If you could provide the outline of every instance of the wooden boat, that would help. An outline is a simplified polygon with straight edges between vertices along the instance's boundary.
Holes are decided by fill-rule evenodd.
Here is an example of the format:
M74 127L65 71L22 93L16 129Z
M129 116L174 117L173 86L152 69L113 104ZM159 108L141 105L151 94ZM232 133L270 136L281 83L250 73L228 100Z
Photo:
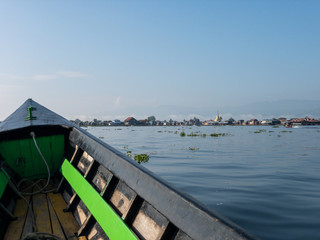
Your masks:
M24 239L118 239L122 240L137 239L149 240L234 239L256 239L252 235L230 221L211 210L110 146L74 124L30 99L0 124L0 237L5 240Z

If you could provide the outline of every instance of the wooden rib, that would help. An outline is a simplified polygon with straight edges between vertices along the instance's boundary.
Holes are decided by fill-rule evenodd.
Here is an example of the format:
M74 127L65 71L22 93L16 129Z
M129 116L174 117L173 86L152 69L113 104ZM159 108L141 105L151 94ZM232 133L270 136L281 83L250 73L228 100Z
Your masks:
M18 217L17 218L17 220L10 222L9 227L8 225L7 231L4 237L4 240L19 240L22 234L23 229L25 222L26 217L28 209L28 206L26 202L22 199L18 199L16 202L16 204L14 212L14 216ZM29 202L30 197L28 196L27 195L26 200Z
M78 145L77 145L74 153L70 161L71 164L72 162L73 166L77 165L77 164L84 152L81 148L80 149Z
M50 215L52 230L53 234L57 236L61 239L64 240L66 239L62 229L61 227L57 216L49 199L48 197L48 204Z
M72 157L70 161L70 162L73 166L77 165L80 159L84 152L77 144L76 147L76 148ZM66 178L62 177L57 189L57 192L60 192L63 187L65 183L65 179Z
M84 178L88 180L87 181L91 183L92 179L93 179L96 172L99 166L99 163L94 160L92 160L92 161L88 167L85 173ZM76 193L74 193L74 194L71 198L65 210L63 211L71 211L79 204L80 200L80 199Z
M49 193L48 196L55 212L66 235L67 239L74 237L79 227L78 224L75 219L71 212L64 212L63 209L65 209L67 205L64 200L60 194L57 194Z
M119 179L115 177L112 177L110 181L107 183L106 184L100 193L101 196L105 199L106 199L108 194L109 196L114 190L119 181ZM88 229L95 224L96 221L90 212L86 220L85 221L81 226L77 233L78 236L81 235Z
M82 235L89 227L90 226L94 225L95 221L96 222L94 218L93 218L91 213L89 213L88 217L86 219L79 229L77 233L78 236Z
M37 194L33 196L33 209L35 219L36 227L35 231L38 232L52 233L52 230L50 222L50 218L48 210L48 206L47 199L45 194Z
M75 192L69 201L69 203L68 203L66 208L64 210L65 212L70 211L72 211L75 207L75 206L79 204L80 200L80 199L77 195Z

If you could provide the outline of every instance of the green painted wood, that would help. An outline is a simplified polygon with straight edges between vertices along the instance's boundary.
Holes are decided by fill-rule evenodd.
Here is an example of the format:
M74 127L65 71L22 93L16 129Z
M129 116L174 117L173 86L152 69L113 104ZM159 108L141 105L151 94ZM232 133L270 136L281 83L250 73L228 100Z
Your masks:
M78 195L85 204L91 213L95 218L105 232L108 237L112 240L123 240L138 239L130 229L126 225L123 221L98 193L76 169L72 166L70 162L66 159L63 163L61 169L62 174Z
M60 169L60 167L64 159L63 157L64 153L64 135L57 135L55 136L51 136L51 143L52 149L55 149L55 151L51 151L51 158L54 159L56 160L54 161L52 161L52 169ZM63 153L62 155L61 157L61 153Z
M34 179L43 178L47 178L47 169L37 149L36 148L32 138L31 137L27 139L12 140L0 142L0 153L1 155L12 169L23 178ZM36 137L36 140L39 147L49 166L51 174L52 174L59 170L64 154L64 146L65 146L63 133L58 135L40 137Z
M1 172L5 170L3 168L2 171L0 171L0 200L2 196L8 183L8 180L4 173L3 172Z

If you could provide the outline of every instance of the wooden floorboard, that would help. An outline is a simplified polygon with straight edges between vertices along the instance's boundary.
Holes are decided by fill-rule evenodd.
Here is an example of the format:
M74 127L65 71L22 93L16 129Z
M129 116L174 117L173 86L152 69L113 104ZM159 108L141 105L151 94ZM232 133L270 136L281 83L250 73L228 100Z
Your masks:
M67 205L61 194L47 193L49 194L37 194L31 197L26 197L27 200L32 208L32 212L28 207L27 203L22 199L17 199L14 214L18 219L10 222L3 240L19 240L21 239L30 233L35 232L41 232L53 234L64 240L72 239L73 240L78 239L75 233L79 230L79 226L71 212L63 212ZM82 240L86 238L78 238Z
M36 224L35 223L36 227L35 231L38 232L52 233L52 228L51 228L49 211L47 201L46 195L44 194L37 194L32 197L33 203L33 208L34 216Z
M67 238L68 239L74 239L75 235L79 228L79 226L71 212L64 212L63 210L67 207L66 203L61 195L62 194L57 194L49 193L48 196L55 212L57 216Z
M18 199L15 206L14 215L18 218L14 221L11 221L7 229L7 231L4 237L4 240L19 240L22 234L25 223L26 215L27 217L28 206L25 200L21 199ZM26 197L26 200L29 201L30 197Z
M53 234L57 236L62 240L64 240L66 239L61 226L60 224L57 216L49 199L48 197L48 204L50 216L52 229Z

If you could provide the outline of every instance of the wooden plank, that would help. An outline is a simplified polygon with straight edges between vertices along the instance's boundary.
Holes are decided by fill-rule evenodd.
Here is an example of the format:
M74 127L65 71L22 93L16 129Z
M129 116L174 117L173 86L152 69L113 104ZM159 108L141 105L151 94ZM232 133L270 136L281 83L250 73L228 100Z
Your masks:
M62 229L61 227L57 216L49 199L48 197L48 204L50 216L52 229L52 233L57 236L62 240L64 240L66 239Z
M8 225L7 231L4 237L4 240L19 240L22 234L23 229L25 222L26 214L27 216L28 207L27 203L22 199L18 199L16 202L16 204L14 212L14 216L18 217L17 218L17 220L10 222L9 227ZM26 200L29 201L29 196L28 197L27 195Z
M50 201L57 216L62 227L67 238L67 239L75 237L75 233L76 233L79 227L79 226L71 212L66 212L62 211L66 208L67 205L63 198L62 198L61 194L57 194L49 193L48 196Z
M50 218L49 214L48 209L47 199L45 194L37 194L33 196L33 209L35 221L35 227L36 227L35 231L38 232L52 233L52 230L50 222Z
M28 208L28 212L26 217L25 224L23 230L21 239L22 239L28 235L28 234L33 232L33 214L32 209Z

